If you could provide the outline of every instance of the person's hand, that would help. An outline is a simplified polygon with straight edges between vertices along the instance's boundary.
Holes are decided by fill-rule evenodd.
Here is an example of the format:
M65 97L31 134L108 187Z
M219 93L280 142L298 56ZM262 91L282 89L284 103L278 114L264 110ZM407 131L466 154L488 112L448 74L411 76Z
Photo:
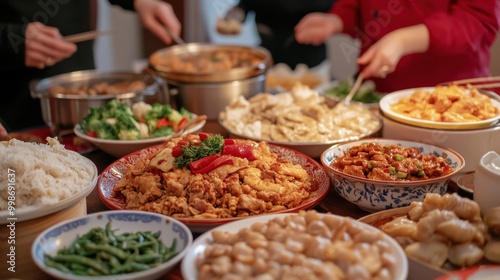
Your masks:
M144 26L166 44L170 44L172 40L165 28L167 28L176 36L180 36L181 30L181 24L175 14L171 5L165 2L158 0L135 0L134 4L136 12L137 12L141 21Z
M0 141L4 141L9 140L8 134L6 130L2 124L0 122Z
M368 65L363 69L362 73L365 78L374 77L385 78L387 74L394 72L401 58L406 54L425 52L429 46L429 34L427 28L422 24L418 25L402 28L391 32L386 35L368 49L357 61L359 65Z
M295 33L295 38L298 43L304 44L321 45L327 38L333 34L341 31L343 27L342 21L337 15L322 13L312 13L308 14L302 18L298 24L294 27Z
M51 66L60 61L72 55L76 52L77 49L76 44L64 41L58 29L53 27L47 26L38 22L34 22L27 25L25 36L26 40L25 47L25 65L28 67L34 67L42 69L47 66Z

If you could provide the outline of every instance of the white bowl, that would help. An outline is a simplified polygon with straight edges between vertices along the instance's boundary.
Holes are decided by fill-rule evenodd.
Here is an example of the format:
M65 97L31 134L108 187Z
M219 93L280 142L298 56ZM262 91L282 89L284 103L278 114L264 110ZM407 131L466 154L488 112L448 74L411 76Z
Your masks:
M116 140L102 139L89 136L83 133L79 124L74 127L74 133L79 137L88 141L106 153L118 158L131 153L135 151L140 150L147 147L166 142L171 136L151 138L136 140ZM204 120L186 130L183 134L194 133L201 130L205 124L207 120ZM194 114L193 118L197 116Z
M193 243L185 257L181 265L181 271L185 280L198 280L198 269L196 263L197 258L203 255L205 250L209 244L213 243L212 232L216 230L224 232L236 233L243 229L249 229L253 223L265 223L276 218L283 217L290 215L299 215L295 213L288 213L284 214L271 214L248 218L243 220L233 222L220 226L205 233L196 239ZM351 220L353 225L363 231L374 231L379 232L383 235L383 240L387 242L389 251L388 255L391 259L398 260L398 263L393 280L403 280L407 279L408 273L408 261L405 253L400 245L392 238L378 229L372 226L356 220ZM323 216L329 215L341 217L333 214L325 214L321 213L318 215Z
M69 220L55 225L40 233L34 242L31 249L33 260L38 267L51 276L58 279L71 279L75 280L92 279L100 279L107 280L116 279L120 280L127 279L133 280L140 279L156 279L164 275L178 263L184 256L193 241L191 232L185 225L172 218L162 215L148 212L121 210L119 211L108 211L92 214L79 218ZM51 255L56 255L59 250L69 246L79 237L96 227L100 227L104 228L110 219L112 220L111 227L117 235L126 232L134 233L140 231L162 232L159 237L166 246L170 246L174 238L177 240L176 250L178 254L166 262L152 268L143 271L117 275L95 277L87 276L80 276L62 272L56 269L46 266L44 262L46 254Z
M420 88L406 89L390 93L384 96L379 103L380 109L387 117L405 124L428 128L448 130L458 130L477 129L490 127L498 123L500 119L500 114L492 118L480 121L460 122L447 122L435 121L413 118L393 111L390 106L396 103L402 98L411 96L416 90L421 90L430 94L436 89L433 87L424 87ZM500 110L500 101L492 98L490 99L492 104Z
M381 113L383 123L382 134L382 138L397 139L411 141L421 142L449 148L454 150L460 154L465 160L466 164L462 171L466 173L475 171L479 163L481 157L487 152L493 150L500 154L500 124L495 126L481 129L469 130L443 130L418 127L398 122L388 118Z
M425 194L429 192L443 194L445 193L450 179L464 167L465 162L462 156L451 149L445 148L423 143L389 139L364 139L341 144L335 145L326 150L321 157L321 161L332 181L332 187L345 199L365 210L370 212L407 206L413 201L423 201ZM347 174L332 168L331 165L337 157L343 156L345 152L354 146L357 146L367 142L375 142L385 145L397 144L406 147L414 147L419 149L422 154L433 154L437 156L442 156L446 155L446 162L453 168L453 172L444 176L432 179L413 181L387 181L366 179Z

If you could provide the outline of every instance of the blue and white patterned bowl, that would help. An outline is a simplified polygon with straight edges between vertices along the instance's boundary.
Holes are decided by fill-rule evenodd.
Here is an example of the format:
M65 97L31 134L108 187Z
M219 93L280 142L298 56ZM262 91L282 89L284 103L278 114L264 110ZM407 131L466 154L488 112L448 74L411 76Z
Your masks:
M334 145L323 152L320 159L322 164L330 177L332 181L332 187L345 199L365 210L371 212L407 206L413 201L422 201L426 193L437 193L442 194L446 193L448 184L451 178L463 169L465 162L462 156L454 150L433 145L418 142L387 139L377 139L365 139ZM342 156L351 147L360 145L367 142L375 142L387 145L398 144L404 147L414 147L419 149L422 154L431 154L444 157L449 165L454 169L452 173L438 178L416 181L381 181L366 179L347 174L337 170L331 167L332 162L338 157Z
M92 279L101 279L105 280L116 279L120 280L129 279L156 279L164 275L182 259L193 242L192 232L182 223L172 218L162 215L150 212L127 210L117 210L115 211L108 211L91 214L78 218L62 222L51 227L40 233L33 243L32 248L32 257L36 265L46 273L57 279L71 279L75 280ZM178 253L175 257L164 263L155 267L143 271L117 275L93 277L89 276L80 276L62 272L53 268L49 267L44 264L45 254L56 255L59 250L72 244L75 240L95 227L100 227L104 228L111 218L111 227L118 234L126 232L133 233L139 231L161 232L160 238L166 246L169 246L175 237L177 242L176 249Z

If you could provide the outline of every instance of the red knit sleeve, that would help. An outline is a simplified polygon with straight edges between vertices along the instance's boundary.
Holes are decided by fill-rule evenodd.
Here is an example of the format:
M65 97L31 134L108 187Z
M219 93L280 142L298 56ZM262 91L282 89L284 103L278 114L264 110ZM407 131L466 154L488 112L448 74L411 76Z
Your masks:
M485 46L490 46L493 42L499 29L500 11L500 5L499 1L493 0L458 0L456 4L452 5L451 11L447 13L445 12L437 13L426 18L424 22L428 29L430 34L430 41L429 52L444 53L448 54L453 53L459 54L473 51L476 52Z
M356 28L358 24L360 12L358 11L360 3L360 0L340 0L335 2L331 9L328 13L334 14L340 17L343 23L343 33L347 34L353 37L357 36Z

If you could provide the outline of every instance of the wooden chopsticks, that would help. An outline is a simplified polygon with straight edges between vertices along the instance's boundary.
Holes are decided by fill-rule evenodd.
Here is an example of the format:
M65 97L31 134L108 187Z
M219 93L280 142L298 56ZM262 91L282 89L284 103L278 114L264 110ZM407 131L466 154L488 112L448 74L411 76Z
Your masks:
M70 42L76 43L94 39L98 37L99 36L112 34L110 30L105 31L93 30L95 31L90 31L76 34L70 35L63 37L64 40Z
M454 81L440 84L441 85L451 85L466 86L470 86L479 89L500 88L500 76L493 76L491 77L473 78Z

